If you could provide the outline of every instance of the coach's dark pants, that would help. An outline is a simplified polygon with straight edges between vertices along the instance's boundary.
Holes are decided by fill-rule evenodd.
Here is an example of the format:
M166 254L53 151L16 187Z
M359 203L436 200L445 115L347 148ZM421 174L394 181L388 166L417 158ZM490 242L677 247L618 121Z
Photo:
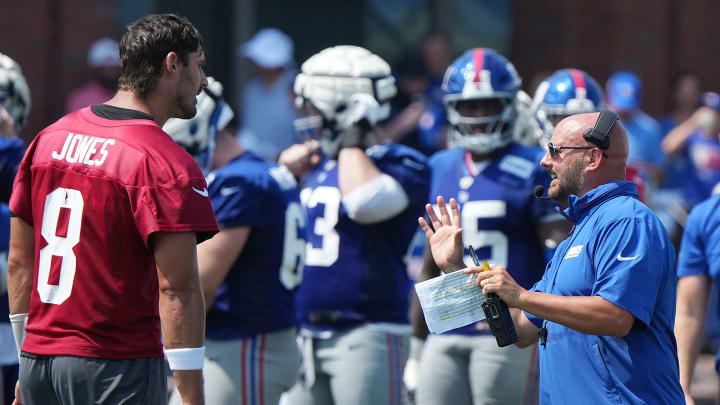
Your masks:
M164 358L148 358L125 360L111 360L74 356L41 356L23 352L20 359L20 370L21 394L25 405L86 405L90 404L117 405L123 404L154 405L167 403L167 383Z

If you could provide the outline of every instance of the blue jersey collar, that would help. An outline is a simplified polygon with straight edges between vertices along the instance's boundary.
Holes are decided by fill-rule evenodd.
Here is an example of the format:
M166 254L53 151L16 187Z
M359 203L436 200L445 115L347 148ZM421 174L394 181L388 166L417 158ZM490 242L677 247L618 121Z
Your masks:
M612 181L590 190L580 198L574 195L569 195L569 207L562 211L565 217L574 224L578 223L594 208L604 202L615 197L624 195L638 199L637 187L634 182L626 181Z

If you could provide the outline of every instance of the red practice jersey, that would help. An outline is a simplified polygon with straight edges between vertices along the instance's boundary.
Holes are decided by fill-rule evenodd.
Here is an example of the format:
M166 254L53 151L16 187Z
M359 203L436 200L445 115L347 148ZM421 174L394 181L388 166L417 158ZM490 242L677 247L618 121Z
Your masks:
M154 121L147 119L114 120L97 117L88 107L64 117L40 133L30 146L19 168L10 203L12 214L33 226L35 239L35 270L24 351L46 355L73 355L111 359L124 359L163 356L158 305L158 281L150 235L156 232L197 231L199 243L218 230L203 175L191 156L178 146Z

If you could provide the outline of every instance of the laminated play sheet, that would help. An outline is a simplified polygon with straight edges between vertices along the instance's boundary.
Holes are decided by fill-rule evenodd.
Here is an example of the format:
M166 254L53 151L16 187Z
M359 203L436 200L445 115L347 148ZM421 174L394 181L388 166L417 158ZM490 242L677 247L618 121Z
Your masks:
M487 299L482 295L482 291L476 284L477 275L473 274L469 275L460 270L416 284L415 288L424 313L427 325L431 333L440 333L476 322L486 318L481 305Z

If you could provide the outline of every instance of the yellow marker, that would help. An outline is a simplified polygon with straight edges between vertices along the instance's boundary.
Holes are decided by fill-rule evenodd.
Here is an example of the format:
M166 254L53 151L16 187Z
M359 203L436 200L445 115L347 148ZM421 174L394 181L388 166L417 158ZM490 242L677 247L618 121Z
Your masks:
M483 271L490 271L490 269L487 261L483 261L482 263Z

